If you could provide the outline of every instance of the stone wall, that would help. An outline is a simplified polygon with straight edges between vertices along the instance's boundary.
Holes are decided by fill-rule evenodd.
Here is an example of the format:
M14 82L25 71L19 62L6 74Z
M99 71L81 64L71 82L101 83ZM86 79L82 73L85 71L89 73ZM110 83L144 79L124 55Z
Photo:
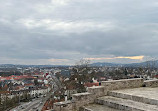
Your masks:
M104 90L104 86L92 86L94 87L89 87L88 90L88 92L94 94L92 95L96 97L94 98L100 97L105 95Z
M54 103L54 107L53 107L55 111L74 111L75 107L75 102L71 101L62 101L64 102L60 102Z
M158 79L154 79L156 80L150 80L144 81L144 86L147 87L158 87Z
M135 88L142 87L144 82L143 79L139 78L135 79L127 79L119 80L105 81L101 82L101 85L105 87L104 88L105 95L107 95L107 92L111 90L116 90L130 88Z
M96 98L98 97L107 95L107 92L111 90L115 90L129 88L137 88L143 86L144 81L143 80L143 79L138 78L140 79L127 79L119 80L107 81L103 81L101 84L101 86L96 86L88 88L88 92L85 93L81 93L73 94L72 101L67 102L63 103L65 102L55 103L54 106L54 110L57 111L71 111L78 110L80 107L90 103L93 103ZM72 102L73 101L75 102Z
M79 107L83 106L90 103L93 103L95 98L96 98L92 93L84 92L86 93L81 93L73 94L72 99L71 101L58 102L54 104L54 110L57 111L74 111L79 110Z
M75 105L77 110L80 109L78 108L87 104L92 103L94 102L95 96L91 93L87 92L85 93L80 93L74 94L72 98L74 98L71 100L75 101Z

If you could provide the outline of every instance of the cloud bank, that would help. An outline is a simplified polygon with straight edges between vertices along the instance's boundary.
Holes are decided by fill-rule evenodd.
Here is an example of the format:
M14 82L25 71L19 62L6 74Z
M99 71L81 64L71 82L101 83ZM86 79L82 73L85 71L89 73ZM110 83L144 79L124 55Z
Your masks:
M78 61L82 58L91 58L92 62L94 61L123 63L140 62L146 60L149 58L157 58L158 54L157 50L158 44L158 4L157 0L144 1L144 0L83 0L32 0L22 0L18 1L12 0L0 0L0 63L27 64L73 64ZM110 59L103 59L105 58L112 58Z

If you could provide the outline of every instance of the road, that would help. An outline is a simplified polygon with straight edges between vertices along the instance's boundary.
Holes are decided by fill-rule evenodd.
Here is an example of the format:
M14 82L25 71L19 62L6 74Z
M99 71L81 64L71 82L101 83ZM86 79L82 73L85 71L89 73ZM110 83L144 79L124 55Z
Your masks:
M51 82L49 83L54 85L53 92L50 92L49 95L48 93L46 97L42 97L34 100L30 102L25 103L21 103L21 105L20 105L15 108L9 111L42 111L40 110L44 107L43 106L47 99L48 99L52 96L50 95L54 96L53 93L54 92L58 90L62 87L60 82L52 73L52 77L53 81L49 81Z
M26 103L24 103L11 110L12 111L41 111L42 108L44 104L49 97L48 96L46 97L42 97Z

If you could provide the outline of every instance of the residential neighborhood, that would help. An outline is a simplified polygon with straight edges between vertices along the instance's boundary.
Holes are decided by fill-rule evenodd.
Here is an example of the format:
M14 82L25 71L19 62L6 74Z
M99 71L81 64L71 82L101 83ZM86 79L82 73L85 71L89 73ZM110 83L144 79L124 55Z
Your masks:
M35 101L37 105L36 101L40 101L39 104L40 102L41 110L36 107L29 107L33 110L36 110L34 109L45 111L43 110L53 109L53 104L56 102L71 100L73 94L86 92L89 88L87 87L100 86L102 81L109 81L121 79L142 78L145 80L152 80L158 78L158 70L157 68L141 67L124 67L120 66L120 67L98 66L92 66L89 64L83 64L83 65L55 67L32 67L20 68L18 67L13 69L9 68L8 73L8 75L4 76L4 74L8 68L1 68L0 85L0 99L1 103L0 106L1 110L9 110L13 109L19 111L20 111L19 107L22 107L23 109L27 109L30 103L31 106L31 101ZM24 105L23 104L29 104L27 105L22 106ZM9 74L12 72L14 74ZM17 72L18 74L15 73Z

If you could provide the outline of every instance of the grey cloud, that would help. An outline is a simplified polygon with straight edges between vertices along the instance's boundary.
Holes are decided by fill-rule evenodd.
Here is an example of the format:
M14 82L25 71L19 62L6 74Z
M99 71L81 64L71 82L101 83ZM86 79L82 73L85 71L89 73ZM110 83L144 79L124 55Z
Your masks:
M33 65L37 59L37 61L48 62L47 59L68 59L70 64L76 60L81 58L96 57L101 57L110 55L113 56L135 56L139 55L152 56L158 57L158 54L156 50L158 39L158 26L157 22L158 14L157 10L158 2L155 0L148 1L138 0L97 0L82 0L78 1L74 0L65 0L68 2L65 4L50 4L53 2L50 0L37 0L33 1L25 0L17 1L7 0L5 2L0 0L0 12L1 16L0 21L0 58L9 58L9 64L11 60L17 59L18 63L23 63L30 60L34 60ZM43 23L42 25L35 27L27 27L24 22L19 20L34 20L36 24L31 25L35 25L43 20L57 21L57 23ZM0 62L8 62L1 59L0 59ZM112 24L107 25L108 21ZM53 26L53 29L48 28ZM54 61L53 64L57 64Z

